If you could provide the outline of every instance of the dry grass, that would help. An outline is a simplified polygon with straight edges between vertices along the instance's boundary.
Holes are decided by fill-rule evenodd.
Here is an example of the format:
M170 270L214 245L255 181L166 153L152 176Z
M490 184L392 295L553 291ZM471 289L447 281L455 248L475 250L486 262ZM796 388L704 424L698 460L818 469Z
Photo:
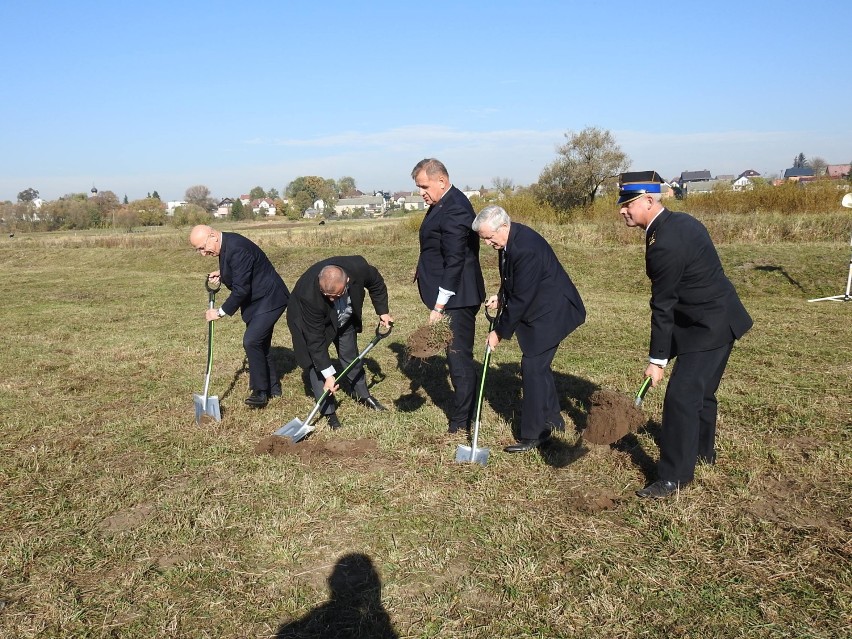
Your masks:
M694 485L661 504L641 502L633 496L652 466L662 393L654 390L644 401L651 425L614 447L589 447L570 431L543 454L504 455L519 402L519 352L512 341L493 355L479 445L492 449L488 466L457 464L442 409L450 395L443 358L405 362L405 338L427 315L409 278L416 258L416 236L403 222L350 223L320 228L246 224L230 226L260 241L290 285L312 262L331 255L361 253L380 267L388 283L397 330L367 356L371 392L393 409L378 416L344 399L340 409L344 430L312 434L317 442L376 441L377 449L356 455L258 457L253 446L280 425L310 410L283 321L273 339L285 394L260 413L241 405L247 391L238 318L218 322L212 391L219 395L225 418L216 429L194 426L192 395L203 383L206 332L202 317L207 298L199 277L216 264L191 253L183 230L120 234L22 236L0 244L0 323L5 328L0 372L0 637L282 637L298 629L306 636L388 637L389 623L399 637L848 637L850 598L849 429L852 424L852 324L847 303L806 303L806 298L842 293L849 252L846 231L831 242L751 242L720 245L723 261L757 324L735 350L720 393L719 464L700 468ZM592 227L545 227L589 307L588 322L565 342L554 363L566 421L582 426L590 392L601 386L632 394L640 381L648 327L647 288L639 240L602 241ZM340 558L355 554L361 573L341 578ZM494 255L482 252L487 281L496 282ZM330 623L335 630L315 631L310 624ZM485 321L480 322L478 344L484 345Z

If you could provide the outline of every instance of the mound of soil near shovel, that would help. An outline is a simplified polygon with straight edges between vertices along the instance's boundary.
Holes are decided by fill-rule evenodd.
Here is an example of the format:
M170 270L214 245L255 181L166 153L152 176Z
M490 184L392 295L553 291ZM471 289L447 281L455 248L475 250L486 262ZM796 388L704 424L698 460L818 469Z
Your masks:
M254 454L259 455L268 454L274 457L288 456L296 456L302 461L308 463L330 458L347 459L360 458L375 452L377 448L375 441L367 439L345 440L303 440L294 444L289 438L271 435L262 439L255 445Z
M604 445L615 443L627 434L635 431L647 423L647 419L641 410L633 405L633 398L611 390L596 390L590 397L591 406L589 411L586 428L583 433L583 438L590 443Z
M452 340L452 332L447 321L441 321L433 324L426 324L414 330L409 336L406 343L406 350L409 357L424 359L431 357L443 352Z

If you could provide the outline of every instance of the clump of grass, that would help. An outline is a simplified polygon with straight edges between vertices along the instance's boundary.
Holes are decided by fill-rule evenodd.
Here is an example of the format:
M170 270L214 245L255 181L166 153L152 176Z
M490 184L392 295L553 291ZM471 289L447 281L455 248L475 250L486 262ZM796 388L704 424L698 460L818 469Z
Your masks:
M407 341L406 351L407 357L424 358L430 357L443 351L452 340L452 331L448 318L444 317L440 321L433 323L424 325L412 332Z

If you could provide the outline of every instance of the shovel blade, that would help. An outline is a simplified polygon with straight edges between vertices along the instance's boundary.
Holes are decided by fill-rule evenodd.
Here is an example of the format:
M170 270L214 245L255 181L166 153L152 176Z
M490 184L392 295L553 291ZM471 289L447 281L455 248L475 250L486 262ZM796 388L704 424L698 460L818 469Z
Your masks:
M292 443L296 443L302 440L309 434L314 431L314 427L312 425L303 423L300 419L295 418L278 429L272 434L290 439Z
M209 422L211 419L217 423L221 422L221 411L218 396L207 396L206 403L203 394L195 393L193 396L195 411L195 423L200 425L204 422Z
M458 444L455 459L456 463L478 463L484 467L487 463L490 452L489 448L480 448L478 447L474 449L471 446L459 445Z

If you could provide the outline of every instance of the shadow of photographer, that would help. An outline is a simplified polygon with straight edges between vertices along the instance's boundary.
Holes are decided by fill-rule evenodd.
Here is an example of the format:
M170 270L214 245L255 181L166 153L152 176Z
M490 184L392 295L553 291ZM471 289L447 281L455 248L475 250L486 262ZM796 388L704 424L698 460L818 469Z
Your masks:
M340 557L327 580L329 591L329 601L313 609L302 618L280 625L275 639L316 639L325 638L348 639L398 639L398 635L381 601L381 580L370 558L365 554L353 553Z

